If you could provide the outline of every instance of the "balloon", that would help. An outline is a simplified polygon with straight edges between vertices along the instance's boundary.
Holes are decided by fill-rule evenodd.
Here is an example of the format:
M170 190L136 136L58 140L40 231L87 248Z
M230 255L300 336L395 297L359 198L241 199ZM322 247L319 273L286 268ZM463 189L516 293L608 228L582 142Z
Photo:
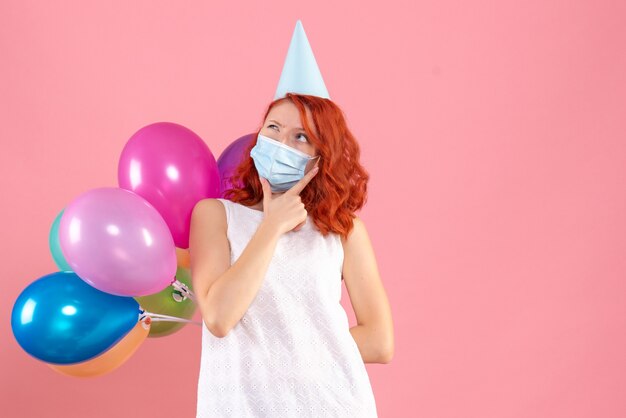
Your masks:
M183 249L176 247L177 263L178 267L190 268L190 257L189 250L187 249Z
M28 354L46 363L67 364L85 361L102 353L114 345L134 327L139 317L139 306L133 298L116 296L97 290L83 281L73 272L56 272L40 278L27 286L17 298L12 311L11 322L13 333L18 343Z
M151 203L161 215L167 224L177 247L188 248L191 213L196 203L205 198L214 198L220 196L219 174L214 156L203 140L191 130L178 124L167 122L160 122L143 127L130 138L121 154L118 167L118 181L121 188L133 191Z
M64 375L76 377L94 377L103 375L113 371L126 362L145 340L149 333L150 329L150 325L143 321L137 323L134 328L115 345L107 351L92 359L79 363L67 365L63 365L47 364L54 370Z
M51 227L49 234L49 247L54 261L58 268L62 271L71 271L72 269L70 265L67 262L62 252L59 240L59 226L61 218L65 210L61 210L61 211L56 217Z
M232 142L222 153L218 159L217 163L221 180L220 185L220 196L223 197L226 190L233 188L233 184L229 178L234 172L237 167L245 158L249 158L249 154L245 153L252 141L256 141L256 134L247 134ZM239 183L237 186L241 186Z
M62 249L73 271L89 284L102 291L121 296L140 296L155 293L167 287L173 280L176 270L176 255L174 243L168 227L157 211L145 200L131 191L117 188L97 188L84 193L73 200L66 208L60 223L59 236Z
M195 312L196 308L196 304L189 298L182 300L181 294L171 286L153 295L138 297L135 298L142 308L149 312L187 319L191 318ZM154 321L151 325L149 337L163 337L174 333L184 327L187 324L178 322L158 322ZM181 267L179 267L176 274L177 279L191 289L192 287L191 276L189 270Z

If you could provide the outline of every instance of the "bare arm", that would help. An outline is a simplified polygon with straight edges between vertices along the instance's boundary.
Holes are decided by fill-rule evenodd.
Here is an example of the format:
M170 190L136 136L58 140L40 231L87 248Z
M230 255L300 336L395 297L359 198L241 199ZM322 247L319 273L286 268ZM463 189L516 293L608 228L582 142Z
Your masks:
M354 227L346 240L342 240L344 251L343 277L358 324L349 330L356 342L364 362L369 363L389 363L393 357L394 349L394 340L392 316L388 299L379 274L374 252L364 223L358 217L354 219Z
M222 338L239 322L255 298L262 284L275 250L278 240L283 233L298 229L306 219L307 214L299 194L318 171L312 170L289 190L278 197L273 199L269 183L265 179L261 179L263 190L263 202L264 218L252 238L234 264L230 266L230 250L227 235L227 222L225 209L220 201L213 199L204 199L197 203L192 213L190 231L190 249L192 281L204 322L213 335Z
M225 336L243 316L258 293L272 258L279 236L278 230L263 221L240 256L231 267L230 262L230 249L226 233L227 225L225 210L222 203L215 199L205 199L197 203L192 213L190 236L191 267L193 287L203 319L211 333L220 338Z

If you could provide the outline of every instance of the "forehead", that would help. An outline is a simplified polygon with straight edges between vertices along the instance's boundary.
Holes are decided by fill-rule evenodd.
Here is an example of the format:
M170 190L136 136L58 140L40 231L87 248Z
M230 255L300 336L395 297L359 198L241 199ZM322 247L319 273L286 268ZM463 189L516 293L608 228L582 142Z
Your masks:
M301 127L303 126L300 119L300 115L298 109L295 104L287 100L273 107L268 114L266 120L273 119L284 125L288 128L297 127ZM315 130L315 128L310 110L306 108L307 121L310 127Z

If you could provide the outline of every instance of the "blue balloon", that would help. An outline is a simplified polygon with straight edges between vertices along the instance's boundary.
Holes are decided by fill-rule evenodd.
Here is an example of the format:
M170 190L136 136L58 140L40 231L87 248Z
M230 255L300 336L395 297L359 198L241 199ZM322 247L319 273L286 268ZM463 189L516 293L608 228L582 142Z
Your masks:
M95 357L112 347L124 337L137 323L140 311L139 304L131 297L118 296L103 292L89 285L73 272L63 272L59 271L39 278L24 289L15 302L12 312L11 323L14 336L21 347L32 356L47 363L60 364L71 364L85 361Z

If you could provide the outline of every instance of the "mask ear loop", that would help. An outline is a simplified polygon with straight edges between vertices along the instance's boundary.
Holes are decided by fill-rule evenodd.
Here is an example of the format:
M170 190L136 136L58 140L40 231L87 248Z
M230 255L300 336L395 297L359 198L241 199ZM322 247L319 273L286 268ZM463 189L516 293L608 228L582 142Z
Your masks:
M319 164L320 159L321 161L321 155L319 155L315 157L310 158L312 159L310 160L317 159L316 163L315 164L309 171L318 166ZM307 172L308 174L308 171Z
M317 157L313 157L318 159L317 160L314 166L314 167L319 165L319 161L321 160L321 155L318 155Z

